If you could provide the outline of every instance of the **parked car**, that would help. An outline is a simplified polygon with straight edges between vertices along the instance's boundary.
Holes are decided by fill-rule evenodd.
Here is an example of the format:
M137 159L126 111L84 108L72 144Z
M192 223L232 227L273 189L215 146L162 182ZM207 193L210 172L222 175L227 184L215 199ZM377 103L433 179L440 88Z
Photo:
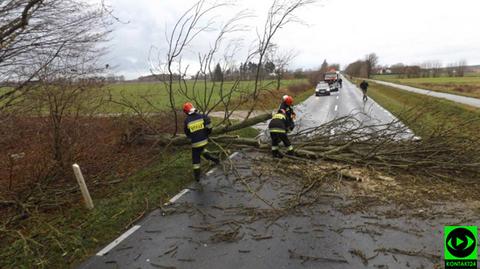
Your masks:
M330 82L329 84L331 93L332 92L338 92L340 87L338 81L334 82Z
M315 95L317 96L324 95L330 95L330 85L328 83L324 82L319 82L316 87L315 91Z

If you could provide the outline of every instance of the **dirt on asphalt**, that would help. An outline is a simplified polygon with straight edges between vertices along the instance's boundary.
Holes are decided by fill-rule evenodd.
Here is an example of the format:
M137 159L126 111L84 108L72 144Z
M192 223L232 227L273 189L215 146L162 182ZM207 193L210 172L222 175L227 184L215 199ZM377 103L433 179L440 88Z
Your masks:
M85 268L114 263L119 268L146 268L161 266L172 268L225 268L226 264L233 268L443 268L443 230L446 225L480 225L480 191L474 186L454 181L437 181L405 175L382 173L371 168L320 161L312 162L286 158L276 160L255 151L244 151L230 161L224 162L222 170L218 168L202 181L202 189L193 189L176 203L152 214L144 223L138 232L104 257L91 260Z

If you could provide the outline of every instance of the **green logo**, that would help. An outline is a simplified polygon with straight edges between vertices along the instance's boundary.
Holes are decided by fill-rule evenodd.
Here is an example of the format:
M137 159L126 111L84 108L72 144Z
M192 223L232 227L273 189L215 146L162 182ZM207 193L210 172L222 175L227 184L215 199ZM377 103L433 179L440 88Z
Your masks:
M445 226L444 233L444 242L445 264L445 269L477 268L477 250L478 230L476 226Z

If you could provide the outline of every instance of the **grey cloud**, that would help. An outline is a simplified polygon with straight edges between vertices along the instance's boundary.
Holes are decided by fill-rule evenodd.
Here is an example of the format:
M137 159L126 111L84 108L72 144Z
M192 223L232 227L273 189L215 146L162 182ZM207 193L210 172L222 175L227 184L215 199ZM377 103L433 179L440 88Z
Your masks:
M445 63L465 59L472 64L480 64L480 55L476 52L480 44L480 35L476 26L478 25L476 12L480 9L480 1L460 0L453 2L445 0L393 0L389 1L379 0L331 0L324 1L298 13L298 17L307 24L296 24L286 27L273 41L283 49L294 49L300 53L292 64L292 68L312 68L320 65L325 57L331 62L346 64L355 60L370 52L376 52L380 57L381 64L392 64L397 62L412 63L429 60L439 60ZM117 24L110 46L109 62L118 66L118 73L128 74L129 78L149 73L148 56L152 45L160 49L165 48L165 27L171 27L177 17L192 4L195 0L163 0L159 1L147 0L110 0L116 15L130 24ZM249 19L247 23L252 27L250 34L240 34L248 40L255 36L255 26L260 27L269 1L246 0L237 2L239 6L217 12L216 21L220 23L243 7L255 8L256 17ZM196 61L197 54L192 52L208 50L213 38L211 32L198 37L186 57L185 61Z

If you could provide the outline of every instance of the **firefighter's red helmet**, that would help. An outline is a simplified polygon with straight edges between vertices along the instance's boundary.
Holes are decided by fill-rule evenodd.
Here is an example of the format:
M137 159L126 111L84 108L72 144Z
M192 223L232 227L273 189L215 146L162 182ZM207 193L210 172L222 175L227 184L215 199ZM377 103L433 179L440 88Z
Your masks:
M192 103L188 102L186 102L185 104L184 102L183 109L184 113L189 114L193 113L195 110L195 109Z
M292 97L288 95L284 95L283 97L283 101L284 101L286 105L290 106L292 105L294 100L293 99Z

